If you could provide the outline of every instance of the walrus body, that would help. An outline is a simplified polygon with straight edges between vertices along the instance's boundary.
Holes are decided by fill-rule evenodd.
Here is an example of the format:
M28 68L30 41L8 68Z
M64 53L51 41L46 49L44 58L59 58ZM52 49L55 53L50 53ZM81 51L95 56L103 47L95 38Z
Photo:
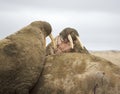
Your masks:
M63 54L51 55L47 56L45 65L44 70L40 79L33 91L32 90L31 94L120 94L120 67L117 66L112 63L111 62L104 59L90 54L80 53L61 53Z
M34 86L38 79L40 75L42 69L45 56L45 37L49 34L51 33L51 27L49 23L41 21L36 21L34 22L20 30L16 33L7 37L4 39L0 41L0 94L29 94L29 90Z

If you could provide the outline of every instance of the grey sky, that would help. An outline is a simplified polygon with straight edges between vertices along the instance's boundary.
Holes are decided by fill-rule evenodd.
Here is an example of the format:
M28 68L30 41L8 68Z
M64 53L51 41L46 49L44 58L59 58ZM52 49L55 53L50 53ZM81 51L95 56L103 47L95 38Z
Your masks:
M90 50L120 50L120 0L0 0L0 22L1 20L0 27L1 31L0 32L0 39L1 39L8 35L13 33L32 22L32 21L39 20L43 20L47 21L52 25L53 31L54 36L58 35L61 30L67 27L71 27L75 28L79 32L81 40L86 47ZM48 38L47 41L49 42Z

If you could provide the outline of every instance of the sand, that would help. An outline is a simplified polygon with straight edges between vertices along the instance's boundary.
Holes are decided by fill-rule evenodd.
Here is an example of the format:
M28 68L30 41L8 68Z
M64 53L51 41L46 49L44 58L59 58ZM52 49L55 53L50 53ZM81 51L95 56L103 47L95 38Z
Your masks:
M99 56L108 60L119 66L120 66L120 51L116 51L112 50L110 51L89 51L94 55Z

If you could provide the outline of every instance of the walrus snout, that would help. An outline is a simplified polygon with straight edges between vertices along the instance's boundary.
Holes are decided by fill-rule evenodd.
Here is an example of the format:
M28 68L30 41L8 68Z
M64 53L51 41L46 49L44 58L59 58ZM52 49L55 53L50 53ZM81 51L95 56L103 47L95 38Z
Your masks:
M44 39L45 39L44 43L44 47L46 47L46 37L49 36L51 40L53 47L56 48L56 44L55 43L54 38L51 32L52 32L52 28L50 24L48 22L44 21L35 21L31 23L31 25L36 27L40 29L44 35Z
M69 28L62 29L64 30L60 33L59 37L60 35L61 39L63 39L65 42L66 40L70 42L70 45L73 50L74 48L74 41L77 40L78 40L81 48L84 49L84 47L81 41L80 40L79 35L77 31L78 30L76 30L73 28L67 27Z

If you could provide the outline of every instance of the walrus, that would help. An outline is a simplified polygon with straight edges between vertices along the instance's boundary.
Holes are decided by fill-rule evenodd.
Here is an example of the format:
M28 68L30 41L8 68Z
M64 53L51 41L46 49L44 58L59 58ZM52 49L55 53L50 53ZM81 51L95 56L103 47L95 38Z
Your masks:
M56 46L56 49L53 48L51 44L52 43L48 44L48 45L46 49L46 50L47 55L57 54L71 52L87 53L89 53L89 52L86 48L82 43L80 39L79 34L76 29L68 27L68 28L63 29L55 39L54 39L56 43L55 42Z
M11 35L2 40L0 40L0 94L29 94L30 90L33 88L37 81L40 76L41 72L43 68L45 58L46 40L45 38L49 35L52 41L53 47L55 46L54 42L55 43L51 33L52 29L51 25L48 22L44 21L35 21L20 30L14 34Z

